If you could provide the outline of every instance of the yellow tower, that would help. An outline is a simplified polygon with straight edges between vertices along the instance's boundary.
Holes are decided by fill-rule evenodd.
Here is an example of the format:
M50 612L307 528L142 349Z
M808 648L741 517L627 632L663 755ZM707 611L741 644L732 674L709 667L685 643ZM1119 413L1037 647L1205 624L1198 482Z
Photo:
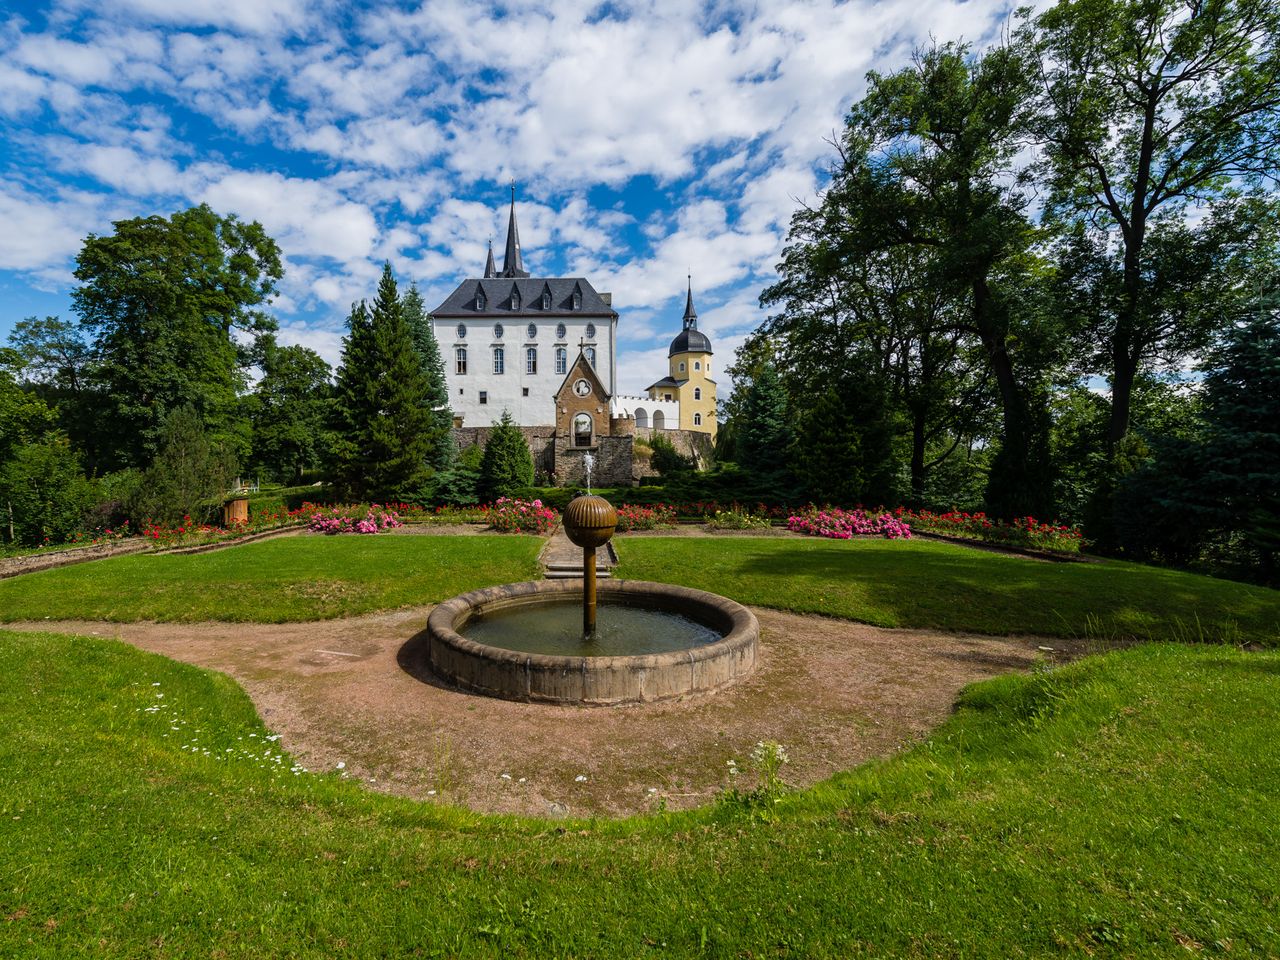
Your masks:
M707 433L714 439L717 431L717 409L716 382L710 377L713 351L709 338L697 329L697 317L692 300L690 277L682 330L672 341L669 350L669 376L647 388L650 399L672 399L679 402L679 429Z

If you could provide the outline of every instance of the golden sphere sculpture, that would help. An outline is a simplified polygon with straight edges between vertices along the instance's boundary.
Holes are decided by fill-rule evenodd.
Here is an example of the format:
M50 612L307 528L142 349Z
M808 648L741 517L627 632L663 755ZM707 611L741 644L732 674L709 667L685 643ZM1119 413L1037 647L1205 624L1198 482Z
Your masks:
M562 516L562 524L569 541L580 547L593 550L607 543L614 533L617 523L617 512L613 505L603 497L592 495L583 495L575 498L566 507Z

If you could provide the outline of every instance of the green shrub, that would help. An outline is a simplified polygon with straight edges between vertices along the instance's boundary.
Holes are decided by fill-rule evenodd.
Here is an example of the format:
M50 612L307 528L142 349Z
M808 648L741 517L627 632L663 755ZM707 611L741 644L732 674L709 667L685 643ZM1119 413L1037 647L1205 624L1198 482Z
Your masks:
M493 502L502 497L509 497L518 489L531 485L533 481L533 466L531 454L521 431L513 422L509 412L504 411L501 421L496 424L485 445L484 452L480 465L477 493L483 502Z

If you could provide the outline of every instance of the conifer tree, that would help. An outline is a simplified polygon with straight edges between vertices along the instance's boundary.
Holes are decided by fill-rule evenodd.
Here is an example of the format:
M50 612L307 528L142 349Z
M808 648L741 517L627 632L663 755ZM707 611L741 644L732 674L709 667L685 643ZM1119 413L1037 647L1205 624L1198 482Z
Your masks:
M786 391L772 363L761 365L744 398L738 424L737 453L739 466L753 474L753 479L761 483L774 483L784 481L790 474L790 462L793 433L788 419Z
M477 492L483 502L491 502L503 496L509 496L518 488L531 485L533 481L533 462L528 446L520 430L513 422L509 411L504 411L501 420L495 424L486 444L480 470L480 479Z
M436 470L445 469L452 461L455 451L452 439L452 419L442 357L420 294L415 282L401 300L402 311L426 383L425 408L429 411L431 425L428 436L427 465Z
M428 386L404 318L391 266L386 263L372 309L362 303L354 307L349 321L351 332L345 346L338 381L335 425L338 436L333 455L334 480L341 496L385 500L407 499L416 496L427 477L427 451L432 423L425 401Z

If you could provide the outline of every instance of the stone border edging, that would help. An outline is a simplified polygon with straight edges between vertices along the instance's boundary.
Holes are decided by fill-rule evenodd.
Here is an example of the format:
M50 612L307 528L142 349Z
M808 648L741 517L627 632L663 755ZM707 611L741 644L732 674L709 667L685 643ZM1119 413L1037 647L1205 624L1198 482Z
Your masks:
M465 690L506 699L557 704L599 706L653 702L716 690L751 672L756 666L759 628L755 615L735 601L699 590L646 581L602 580L598 588L601 601L624 598L637 605L689 614L722 633L722 639L703 646L668 653L607 657L557 656L519 652L478 643L462 636L455 629L479 608L499 609L517 606L559 602L582 595L579 582L544 580L502 585L470 592L440 603L428 617L426 663L436 675Z
M992 543L985 541L913 529L910 530L913 537L935 540L986 551L1018 556L1058 563L1103 563L1103 558L1092 557L1081 554L1061 554L1008 545Z
M130 538L122 541L76 547L45 554L38 553L0 559L0 580L86 562L120 556L126 556L151 550L151 544L138 538Z
M164 548L153 551L153 555L158 556L199 554L244 545L275 537L290 535L306 530L306 524L294 524L236 538L208 543L190 547L180 547Z

